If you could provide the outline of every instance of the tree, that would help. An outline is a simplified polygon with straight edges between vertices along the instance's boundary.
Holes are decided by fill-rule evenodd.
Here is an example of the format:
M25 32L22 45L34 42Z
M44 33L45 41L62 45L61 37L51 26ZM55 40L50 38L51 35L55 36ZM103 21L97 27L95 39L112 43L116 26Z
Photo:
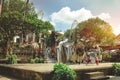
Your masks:
M65 30L64 36L68 38L70 37L70 34L71 30L69 28L66 32Z
M50 24L51 23L47 22L48 24L44 24L47 23L39 19L38 18L37 13L36 15L35 10L33 4L31 3L26 2L22 0L4 0L2 8L2 13L0 17L0 34L1 34L3 38L6 43L5 46L6 50L5 54L6 52L6 56L8 54L10 49L12 45L11 43L13 39L14 36L20 33L21 33L34 32L37 34L37 33L42 32L42 27L47 26L48 26L48 29L51 29L51 26L53 30L55 28L51 25Z
M75 29L67 29L69 30L65 31L64 36L65 37L69 39L69 42L74 42L75 40Z
M77 36L80 41L82 40L84 43L85 45L85 43L90 46L93 46L94 44L107 45L111 45L113 43L115 36L113 33L112 28L108 23L98 18L90 18L92 19L88 19L87 21L84 21L78 24L76 32Z
M44 34L45 33L49 30L54 30L54 27L53 26L50 22L46 21L43 23L43 27L42 25L41 30Z
M89 19L78 24L76 28L75 28L73 32L74 32L73 35L74 37L75 35L74 42L80 42L81 44L81 41L84 46L89 46L89 47L97 44L102 45L112 45L114 41L115 35L113 34L112 27L106 22L98 18L93 18ZM68 30L65 35L69 36L68 35L69 31L68 33Z

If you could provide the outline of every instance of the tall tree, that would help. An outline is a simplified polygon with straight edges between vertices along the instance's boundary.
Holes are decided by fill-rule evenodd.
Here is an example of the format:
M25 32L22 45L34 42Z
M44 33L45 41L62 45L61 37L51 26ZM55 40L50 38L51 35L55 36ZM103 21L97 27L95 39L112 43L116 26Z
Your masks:
M77 36L79 40L83 40L86 44L87 42L87 45L92 46L95 44L106 45L111 45L113 43L115 36L113 33L112 28L108 23L98 18L92 18L90 19L86 20L88 21L84 21L78 24L76 32Z
M73 33L73 37L76 37L71 39L74 39L75 42L79 42L81 43L82 41L83 45L88 46L92 46L97 44L102 45L112 45L114 42L115 35L113 34L112 27L106 22L105 21L98 18L93 18L89 19L78 24L76 28L74 29ZM70 35L68 34L70 31L68 33L68 30L65 34L66 36Z
M42 25L46 23L42 21L43 20L38 19L38 17L36 13L35 14L35 10L34 7L32 3L28 3L29 0L26 1L28 2L21 0L5 0L3 5L2 8L2 13L0 17L0 32L3 37L4 41L5 39L6 45L6 53L5 51L6 55L5 53L6 56L9 52L9 50L11 46L11 41L12 41L14 36L20 33L24 33L28 31L29 33L29 31L38 33L42 30L41 28L45 25ZM51 28L52 27L53 29L53 26L49 27Z

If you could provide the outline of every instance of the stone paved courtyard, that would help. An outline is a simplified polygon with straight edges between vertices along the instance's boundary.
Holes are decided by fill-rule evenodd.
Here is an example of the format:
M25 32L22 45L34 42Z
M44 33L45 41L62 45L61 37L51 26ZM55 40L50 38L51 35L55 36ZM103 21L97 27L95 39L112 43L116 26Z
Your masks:
M10 71L13 67L15 69L19 69L21 71L26 71L24 70L29 71L45 74L49 74L53 71L54 63L46 63L44 64L11 64L13 65L9 64L0 64L0 68L2 66L8 68L6 67L10 68ZM89 65L83 64L73 64L69 65L70 67L71 68L76 71L78 72L81 71L87 71L92 70L96 71L94 70L104 69L111 68L113 63L100 63L99 65L93 64L87 64ZM19 80L17 79L10 78L8 77L0 76L0 80ZM107 80L120 80L120 77L113 77L111 78ZM40 80L42 80L41 78Z
M35 71L45 73L47 72L48 73L52 71L53 71L54 63L48 63L44 64L11 64L13 65L9 64L5 65L6 64L0 64L0 66L6 66L20 69L32 70ZM74 70L79 70L79 69L83 70L88 69L92 69L103 68L107 68L105 67L109 68L113 66L111 65L114 63L100 63L99 65L93 64L87 64L89 65L83 64L75 64L69 65L71 69L72 68Z
M1 75L0 76L0 80L19 80L17 79L16 79L8 77Z

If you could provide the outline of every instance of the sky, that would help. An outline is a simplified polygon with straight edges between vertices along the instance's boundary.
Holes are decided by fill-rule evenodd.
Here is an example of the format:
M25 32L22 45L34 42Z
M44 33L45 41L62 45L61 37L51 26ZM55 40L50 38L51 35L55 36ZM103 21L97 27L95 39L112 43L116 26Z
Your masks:
M110 24L112 27L115 34L118 35L120 32L120 5L119 7L120 0L30 0L31 3L32 1L35 7L36 12L41 11L39 10L43 10L44 14L43 19L45 21L49 21L55 26L55 30L64 32L65 31L68 29L70 29L77 24L90 18L93 18L98 17L103 20Z

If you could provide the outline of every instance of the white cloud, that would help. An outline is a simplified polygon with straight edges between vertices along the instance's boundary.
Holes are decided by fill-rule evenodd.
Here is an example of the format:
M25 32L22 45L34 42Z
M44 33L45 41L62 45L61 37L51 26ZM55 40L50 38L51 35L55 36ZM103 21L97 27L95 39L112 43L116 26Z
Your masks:
M52 13L50 16L53 23L59 23L72 24L74 20L77 20L79 22L89 19L89 18L98 17L104 20L106 20L110 19L110 14L108 13L102 13L98 15L94 16L91 12L91 11L84 8L82 8L78 10L73 11L68 7L63 7L62 9L57 12Z
M99 15L97 16L103 20L107 20L111 18L110 14L108 13L102 13Z
M80 22L84 20L86 20L92 17L92 15L90 11L83 8L79 10L74 11L70 11L72 10L68 7L65 7L60 10L61 11L55 12L50 16L52 21L56 23L61 23L62 22L63 23L70 24L75 20L79 21Z

